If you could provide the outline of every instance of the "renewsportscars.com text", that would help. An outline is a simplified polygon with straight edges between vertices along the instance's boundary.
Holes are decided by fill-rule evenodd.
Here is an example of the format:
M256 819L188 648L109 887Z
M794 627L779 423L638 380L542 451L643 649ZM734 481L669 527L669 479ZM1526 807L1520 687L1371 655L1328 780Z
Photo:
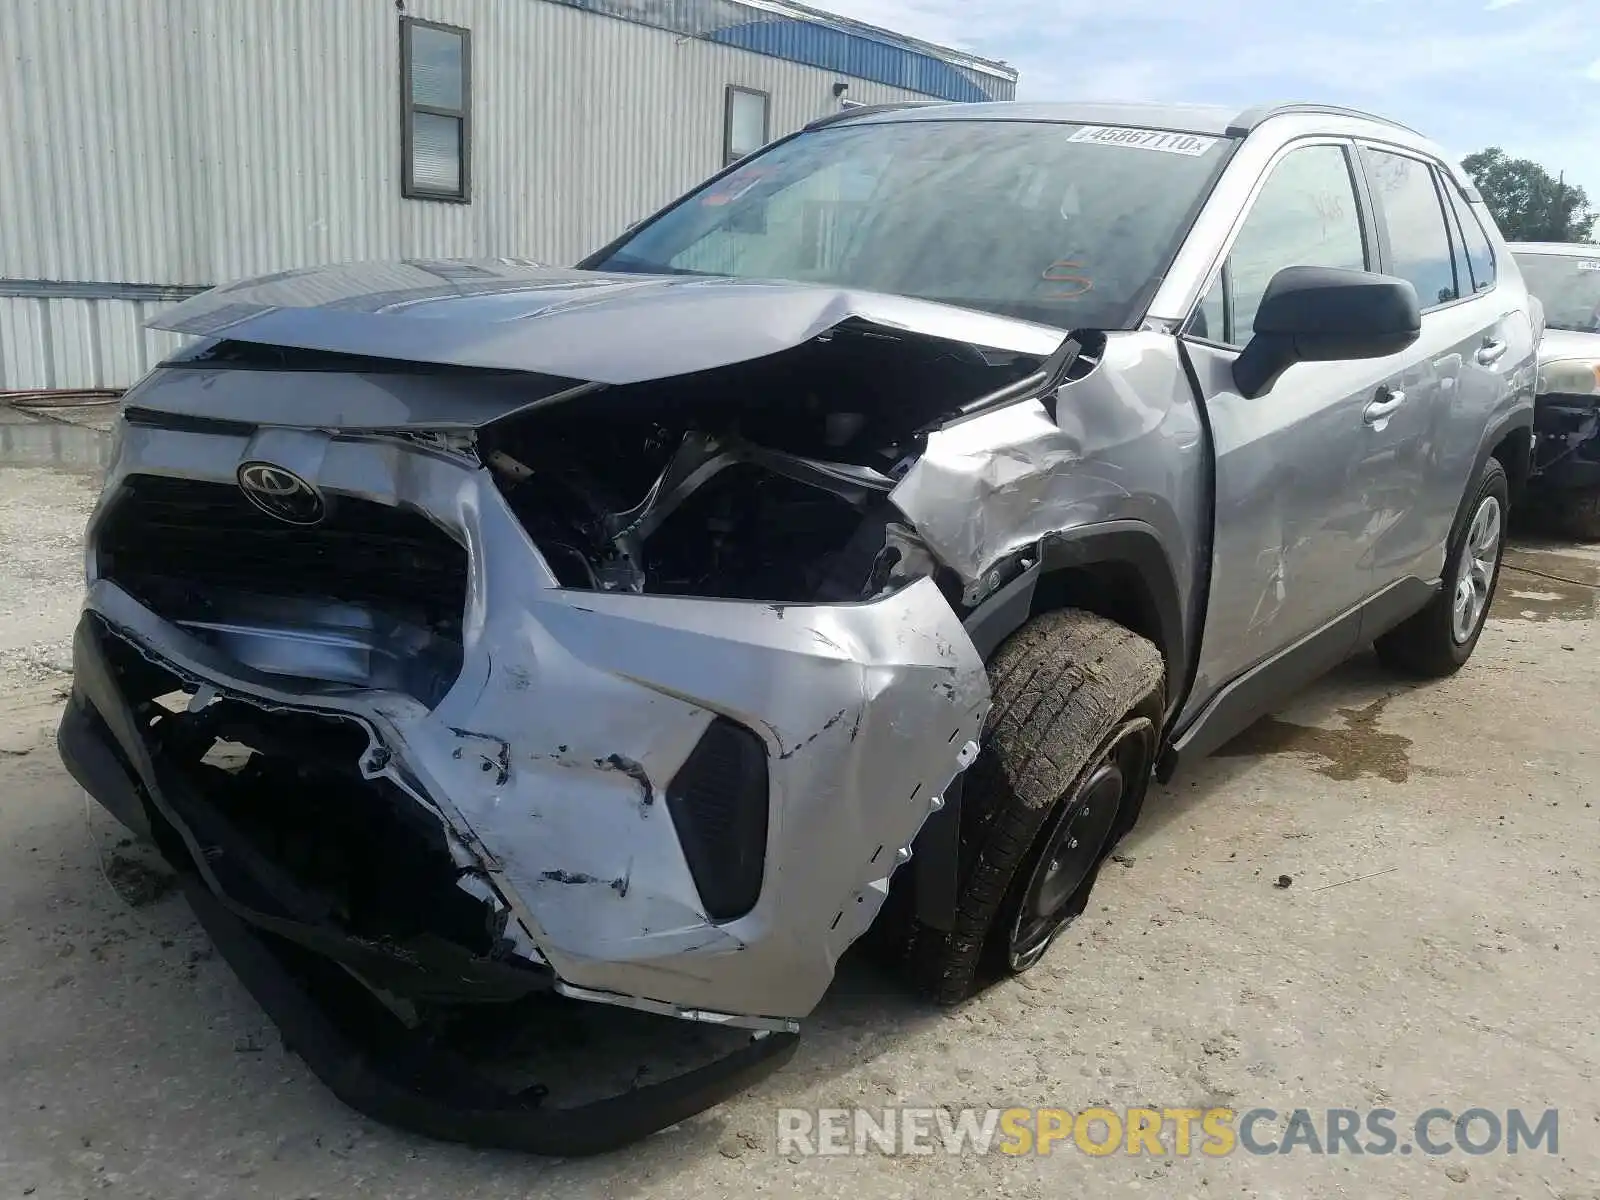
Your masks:
M1559 1111L1432 1108L1408 1117L1388 1108L1359 1109L1185 1108L928 1108L780 1109L777 1115L777 1155L828 1156L876 1154L1047 1155L1058 1152L1163 1157L1306 1154L1355 1156L1559 1153Z

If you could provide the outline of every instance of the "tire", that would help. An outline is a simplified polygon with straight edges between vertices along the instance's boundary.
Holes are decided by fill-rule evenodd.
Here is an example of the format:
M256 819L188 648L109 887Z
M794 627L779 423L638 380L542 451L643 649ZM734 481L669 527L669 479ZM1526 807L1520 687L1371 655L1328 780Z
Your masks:
M903 963L917 989L943 1005L970 998L986 981L1034 966L1060 931L1083 911L1102 862L1136 820L1150 780L1163 715L1165 666L1157 647L1120 625L1084 611L1065 609L1034 617L997 650L989 666L993 702L977 759L968 770L962 793L958 902L953 930L945 933L910 919ZM1014 934L1038 934L1029 901L1055 893L1030 890L1052 878L1042 856L1070 841L1072 863L1059 874L1060 886L1072 889L1049 920L1060 920L1024 962L1012 954ZM1108 805L1112 774L1120 781L1114 805Z
M1498 583L1509 511L1509 491L1506 473L1499 461L1491 457L1485 467L1452 539L1440 589L1428 606L1374 642L1380 660L1394 670L1418 678L1442 678L1454 674L1470 658L1486 622ZM1469 576L1473 592L1471 620L1464 636L1458 621L1458 610ZM1494 515L1493 556L1490 565L1479 534L1487 534L1483 523L1492 503ZM1474 544L1479 552L1471 556L1478 566L1465 574L1463 567Z

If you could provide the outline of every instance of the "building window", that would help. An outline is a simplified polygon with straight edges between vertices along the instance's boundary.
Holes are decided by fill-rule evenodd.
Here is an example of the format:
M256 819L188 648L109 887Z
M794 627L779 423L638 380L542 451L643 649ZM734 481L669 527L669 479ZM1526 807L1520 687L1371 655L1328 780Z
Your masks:
M768 141L769 123L769 95L764 92L730 85L726 91L724 143L724 163L731 163L758 150Z
M403 194L406 198L466 202L470 194L470 35L465 29L408 18L401 20L401 78L403 134Z

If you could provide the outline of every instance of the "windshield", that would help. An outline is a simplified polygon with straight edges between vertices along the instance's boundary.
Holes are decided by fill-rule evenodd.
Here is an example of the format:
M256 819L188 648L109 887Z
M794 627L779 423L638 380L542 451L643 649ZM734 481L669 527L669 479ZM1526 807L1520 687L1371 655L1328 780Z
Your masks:
M1585 332L1600 332L1600 245L1596 245L1588 258L1564 254L1519 252L1514 255L1528 287L1545 307L1548 328Z
M1232 143L1222 138L1049 123L922 120L824 128L780 144L697 192L588 266L599 270L699 274L816 282L945 302L1064 328L1135 328Z

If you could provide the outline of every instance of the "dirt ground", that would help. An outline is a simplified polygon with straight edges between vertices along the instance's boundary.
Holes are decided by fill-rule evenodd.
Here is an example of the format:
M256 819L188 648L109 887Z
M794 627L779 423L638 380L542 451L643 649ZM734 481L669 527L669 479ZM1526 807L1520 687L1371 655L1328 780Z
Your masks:
M625 1152L595 1160L556 1161L442 1145L399 1134L352 1114L313 1079L212 951L168 879L66 776L52 747L81 579L78 544L104 453L102 411L59 413L50 421L0 413L0 1196L263 1198L592 1196L941 1196L1267 1197L1485 1197L1600 1200L1600 1025L1592 1012L1600 975L1600 762L1592 751L1600 699L1596 628L1600 549L1526 543L1509 556L1495 615L1469 668L1443 684L1412 688L1359 657L1219 755L1159 790L1080 923L1035 972L951 1013L925 1008L865 964L848 963L789 1067L735 1100ZM947 1106L1394 1108L1404 1123L1428 1108L1559 1111L1559 1150L1487 1155L1090 1157L1069 1146L1047 1157L965 1156L800 1158L776 1153L778 1107Z

